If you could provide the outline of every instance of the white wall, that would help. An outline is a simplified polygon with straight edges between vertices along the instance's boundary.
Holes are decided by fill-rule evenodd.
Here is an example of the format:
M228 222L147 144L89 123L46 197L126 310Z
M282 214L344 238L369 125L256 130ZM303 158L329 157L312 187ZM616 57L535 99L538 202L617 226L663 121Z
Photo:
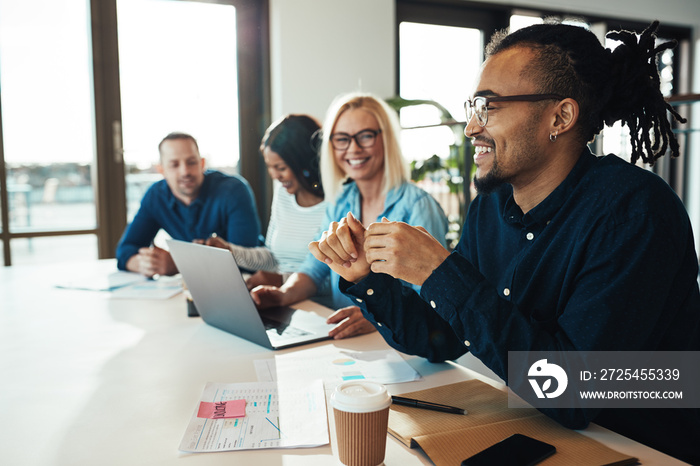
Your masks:
M395 92L396 72L395 0L270 0L272 111L273 118L292 112L311 114L322 120L327 106L338 93L360 90L376 93L381 97L391 97ZM507 4L525 8L555 9L567 13L626 18L647 22L657 19L663 23L692 27L694 31L694 64L692 93L700 93L700 0L556 0L489 0L482 3ZM686 202L696 234L696 241L700 246L700 182L689 182L690 195ZM693 180L700 180L700 135L695 135L691 142L694 156L689 157ZM694 104L694 128L700 127L700 104Z
M308 113L322 120L327 108L335 96L342 93L361 90L374 93L384 98L393 96L395 92L396 69L395 38L395 0L270 0L270 30L272 115L273 119L287 113Z

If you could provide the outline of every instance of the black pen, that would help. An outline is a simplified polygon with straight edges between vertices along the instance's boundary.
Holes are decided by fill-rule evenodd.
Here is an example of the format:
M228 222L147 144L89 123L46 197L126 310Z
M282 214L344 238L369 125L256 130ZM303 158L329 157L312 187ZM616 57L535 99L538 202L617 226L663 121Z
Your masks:
M456 414L467 414L466 410L459 408L446 405L419 400L397 396L392 396L392 401L394 404L413 407L417 408L437 411Z

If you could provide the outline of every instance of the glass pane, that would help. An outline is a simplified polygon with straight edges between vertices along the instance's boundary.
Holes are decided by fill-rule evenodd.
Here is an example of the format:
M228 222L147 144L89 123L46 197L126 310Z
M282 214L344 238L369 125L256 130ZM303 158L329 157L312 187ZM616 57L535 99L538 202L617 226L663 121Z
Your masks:
M96 228L96 215L92 174L94 159L94 135L89 17L87 1L65 0L34 0L30 2L0 0L0 85L2 89L2 120L9 203L9 231L14 232Z
M70 236L60 236L11 239L10 244L12 252L12 265L33 264L41 264L63 262L74 262L98 260L96 235L72 235Z
M455 124L455 120L465 122L464 102L472 93L482 60L483 33L476 29L403 22L399 25L400 55L400 81L401 97L405 99L430 100L434 104L409 106L400 109L400 119L402 127L406 128L402 133L402 147L406 158L412 165L412 177L417 184L435 197L441 205L452 222L459 228L464 204L464 123Z
M178 131L189 133L197 139L201 155L206 158L208 167L231 173L236 173L239 158L236 41L236 12L234 6L196 2L163 0L118 0L118 22L123 141L127 191L127 215L130 222L138 208L143 194L150 184L161 178L157 173L154 165L158 163L158 143L169 132Z
M400 53L400 95L406 99L426 99L435 101L444 107L455 120L465 121L463 103L472 93L474 83L480 67L483 47L482 32L477 29L452 27L406 22L402 22L399 27ZM440 112L427 106L419 113L401 112L401 124L405 127L440 123Z

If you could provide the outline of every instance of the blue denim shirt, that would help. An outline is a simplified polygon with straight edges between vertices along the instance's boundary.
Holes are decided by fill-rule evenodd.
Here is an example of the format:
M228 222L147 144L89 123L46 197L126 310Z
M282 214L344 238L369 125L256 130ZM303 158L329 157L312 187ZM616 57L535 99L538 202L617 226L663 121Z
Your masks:
M411 183L405 183L388 192L385 201L384 210L377 218L378 223L384 216L391 221L401 221L414 226L422 226L445 247L448 221L441 207L431 195ZM298 271L309 276L314 282L317 288L321 292L331 287L332 299L332 305L337 309L355 304L338 290L339 276L324 263L317 260L310 252ZM323 225L325 230L332 221L339 221L351 211L357 218L361 218L361 198L359 190L354 182L346 183L334 203L327 207Z
M613 351L656 350L663 351L700 350L700 294L698 290L698 261L689 217L681 201L660 177L611 155L597 158L586 149L566 179L544 200L525 215L514 201L510 184L488 196L479 195L471 205L461 239L455 251L425 281L419 295L387 275L373 273L355 285L342 280L339 286L351 296L360 298L364 316L373 322L388 343L403 352L424 356L434 361L453 359L469 351L507 382L508 351ZM592 421L669 453L686 457L692 445L680 446L676 438L700 438L700 409L603 410L599 409L543 409L545 413L569 428L583 428Z
M196 239L204 239L214 233L232 243L248 247L261 245L260 225L252 191L246 180L240 176L227 175L217 171L207 171L198 196L188 207L173 195L165 180L161 180L153 184L144 195L141 205L133 220L127 227L117 247L116 253L118 269L126 270L126 263L140 248L149 246L160 229L164 230L174 239L185 241Z

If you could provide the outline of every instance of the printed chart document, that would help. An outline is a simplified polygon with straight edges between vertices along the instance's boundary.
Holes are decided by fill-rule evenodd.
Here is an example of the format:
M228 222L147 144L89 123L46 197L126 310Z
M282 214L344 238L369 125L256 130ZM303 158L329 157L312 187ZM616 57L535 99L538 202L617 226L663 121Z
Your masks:
M65 277L60 280L54 285L59 288L76 289L96 291L112 291L127 286L146 281L146 277L138 273L122 271L116 271L106 275L99 275L89 274L78 276Z
M319 347L296 351L287 354L275 355L275 367L256 365L259 380L266 380L271 376L280 383L298 383L303 380L322 378L326 390L333 390L337 384L350 380L368 380L384 384L391 384L407 382L418 380L422 377L394 349L370 351L356 351L341 349L331 345L324 345Z
M329 437L324 388L321 380L308 381L303 384L287 384L279 385L275 382L238 383L231 384L221 383L209 383L205 386L200 401L209 402L218 402L230 400L246 400L245 416L240 418L212 419L198 417L199 402L195 408L193 415L178 449L185 452L211 452L268 448L288 448L311 447L329 444Z
M178 276L172 277L160 277L155 280L146 280L114 290L111 294L111 299L167 299L183 291L182 279Z

